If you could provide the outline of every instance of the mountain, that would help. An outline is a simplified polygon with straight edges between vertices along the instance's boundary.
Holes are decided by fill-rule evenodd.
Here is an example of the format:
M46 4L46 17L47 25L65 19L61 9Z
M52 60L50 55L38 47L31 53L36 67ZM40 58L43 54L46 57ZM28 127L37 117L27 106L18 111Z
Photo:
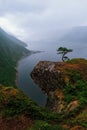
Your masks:
M1 37L5 36L5 39L9 40L14 43L17 44L18 44L25 47L27 46L27 44L13 36L7 33L1 28L0 29L0 36L3 36Z
M73 28L73 29L62 37L61 36L60 41L66 42L70 42L81 43L87 43L87 26L80 26Z
M0 28L0 84L6 85L6 86L10 85L11 87L11 85L15 86L16 68L15 70L18 61L21 57L25 55L30 53L30 51L25 48L25 46L26 44L23 45L23 42L22 42L16 38L8 34Z

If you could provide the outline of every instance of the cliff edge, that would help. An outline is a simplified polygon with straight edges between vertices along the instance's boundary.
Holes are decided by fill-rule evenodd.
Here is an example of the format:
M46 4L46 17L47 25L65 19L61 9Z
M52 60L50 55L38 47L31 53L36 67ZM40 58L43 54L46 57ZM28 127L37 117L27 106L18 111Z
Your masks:
M86 108L87 108L87 88L87 60L83 59L72 59L72 60L65 62L56 62L44 61L40 61L35 67L31 73L31 76L32 78L35 82L40 87L42 91L48 95L46 107L52 111L55 111L61 113L65 115L68 114L68 115L70 114L74 116L75 116L80 113L80 112ZM86 120L87 122L87 119Z

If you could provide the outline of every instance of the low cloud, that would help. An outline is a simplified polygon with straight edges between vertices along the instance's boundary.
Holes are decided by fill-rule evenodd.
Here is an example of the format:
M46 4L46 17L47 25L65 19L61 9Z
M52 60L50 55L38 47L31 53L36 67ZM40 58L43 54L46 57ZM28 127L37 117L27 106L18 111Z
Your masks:
M87 1L85 0L43 0L45 1L37 0L14 0L16 1L8 0L0 0L0 26L9 32L13 33L16 36L26 41L44 40L55 39L56 39L62 35L69 29L76 26L86 25L87 23Z

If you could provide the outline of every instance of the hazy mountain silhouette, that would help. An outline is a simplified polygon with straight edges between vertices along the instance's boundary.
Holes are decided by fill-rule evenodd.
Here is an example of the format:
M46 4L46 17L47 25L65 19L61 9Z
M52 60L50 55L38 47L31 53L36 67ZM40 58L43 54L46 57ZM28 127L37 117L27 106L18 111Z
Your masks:
M87 26L78 26L80 27L76 27L72 29L72 30L62 37L61 37L60 41L67 42L71 42L82 43L86 43L87 41Z
M0 36L5 37L5 39L10 40L10 41L20 45L25 46L23 47L27 46L27 44L13 36L7 33L1 28L0 29Z

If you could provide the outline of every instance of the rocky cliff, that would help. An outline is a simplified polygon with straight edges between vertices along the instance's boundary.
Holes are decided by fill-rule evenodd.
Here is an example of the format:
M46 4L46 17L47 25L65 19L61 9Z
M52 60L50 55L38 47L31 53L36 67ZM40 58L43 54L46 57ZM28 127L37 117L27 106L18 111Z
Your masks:
M34 79L34 80L39 86L42 90L48 94L50 92L48 91L53 91L57 89L58 88L63 88L65 86L64 75L63 75L61 70L60 69L56 69L56 66L59 66L60 68L65 65L62 63L53 62L47 61L42 61L38 63L37 66L36 66L31 74L32 79Z
M85 102L80 100L82 100L81 94L85 98L84 90L86 90L86 86L87 76L87 60L83 59L73 59L67 62L55 62L45 61L41 61L36 65L31 74L32 79L34 80L37 85L38 83L38 85L41 89L43 91L48 95L47 102L46 106L51 110L54 111L66 113L66 112L70 112L76 109L79 109L81 102ZM80 93L81 90L83 94Z

